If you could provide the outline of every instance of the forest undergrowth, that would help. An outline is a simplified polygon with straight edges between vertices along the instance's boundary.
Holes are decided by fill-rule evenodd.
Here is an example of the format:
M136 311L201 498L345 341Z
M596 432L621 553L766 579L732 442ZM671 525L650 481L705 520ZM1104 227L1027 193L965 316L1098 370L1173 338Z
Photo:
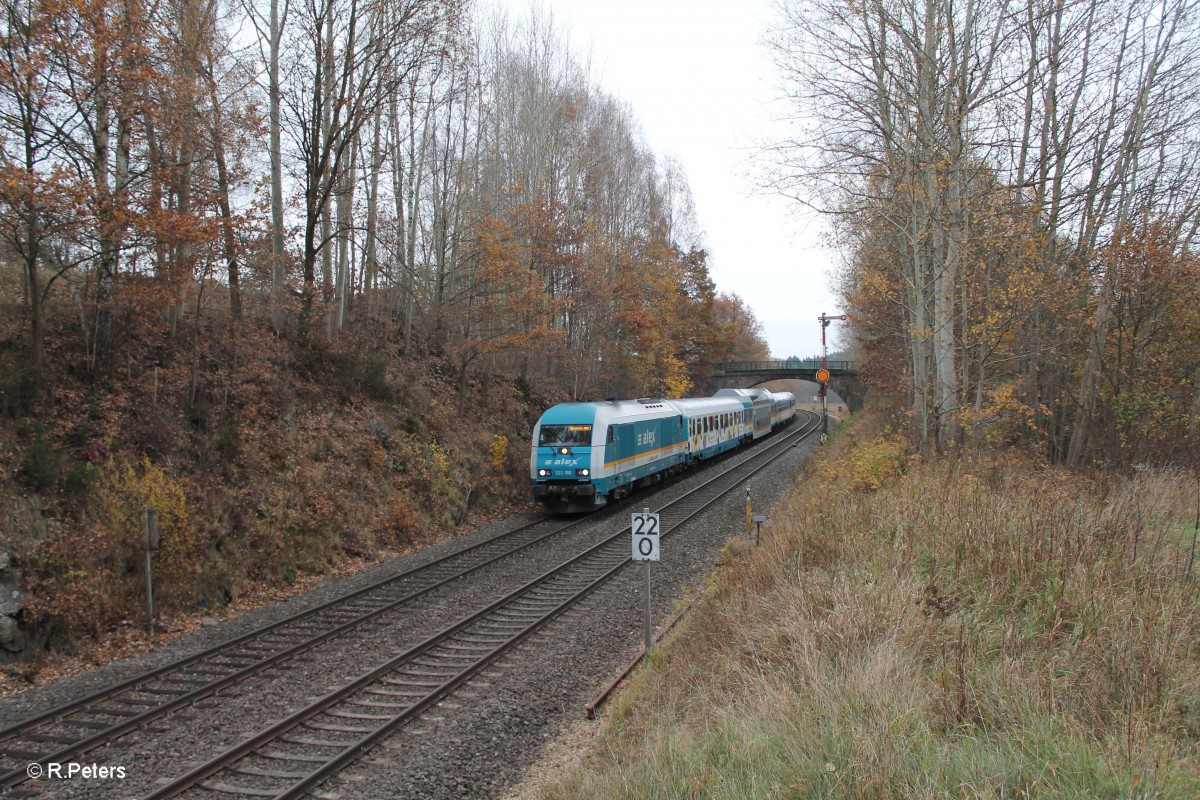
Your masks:
M1045 465L1010 450L951 460L920 460L877 419L863 418L847 426L802 477L788 501L774 512L763 544L732 543L724 565L700 594L698 606L623 693L577 768L536 790L543 798L1194 798L1200 795L1200 578L1195 553L1200 497L1196 474L1166 470L1084 475Z
M534 388L512 376L475 374L468 381L436 355L405 356L385 329L346 331L333 344L322 340L299 343L275 337L261 325L238 331L226 322L212 320L200 338L164 336L154 325L133 329L110 376L99 380L64 372L34 395L22 394L12 371L0 385L8 414L0 414L0 490L13 513L0 515L4 580L20 587L22 652L0 677L0 692L61 675L65 656L93 663L147 649L141 514L146 507L157 512L162 547L154 553L154 588L159 637L197 625L202 616L220 616L282 597L327 578L443 539L526 500L523 465L533 424L544 405L563 399L547 384Z

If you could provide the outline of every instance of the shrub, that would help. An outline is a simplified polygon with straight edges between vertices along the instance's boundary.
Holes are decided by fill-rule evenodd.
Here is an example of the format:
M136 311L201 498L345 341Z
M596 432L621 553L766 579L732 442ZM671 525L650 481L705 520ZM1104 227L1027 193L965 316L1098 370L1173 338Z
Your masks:
M899 435L888 434L854 447L852 458L847 461L848 475L846 479L846 486L853 491L873 491L879 489L891 478L901 473L905 463L907 451L906 443Z
M507 461L509 442L508 437L501 435L494 435L489 449L491 469L497 474L502 475L507 472Z
M31 556L28 569L29 609L37 625L61 644L82 631L98 636L122 621L142 616L144 597L144 545L141 511L149 507L157 513L161 547L154 555L155 595L157 607L183 606L193 598L200 560L198 541L191 526L192 508L180 483L145 457L134 463L111 459L97 470L92 483L89 519L82 525L61 531L40 544Z
M94 507L100 522L119 540L132 540L137 550L142 548L142 527L141 516L143 509L150 508L156 513L160 535L160 548L155 554L156 569L166 576L181 579L192 572L195 566L197 543L190 521L192 510L181 484L144 456L137 464L109 461L104 467L97 481Z

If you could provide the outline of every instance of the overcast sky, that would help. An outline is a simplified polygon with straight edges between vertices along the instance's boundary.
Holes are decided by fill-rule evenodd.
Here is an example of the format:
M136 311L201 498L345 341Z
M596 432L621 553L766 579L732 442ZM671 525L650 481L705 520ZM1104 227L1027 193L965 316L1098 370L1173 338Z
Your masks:
M686 170L710 254L710 270L719 290L738 293L757 314L773 356L806 356L820 352L819 313L839 313L831 287L836 253L821 246L822 220L809 212L802 213L783 199L754 190L754 143L764 139L772 126L773 69L767 50L758 43L772 15L770 0L560 0L496 0L508 6L514 17L527 17L532 4L552 13L557 25L568 32L579 59L590 63L599 86L633 106L651 148L659 155L674 155Z

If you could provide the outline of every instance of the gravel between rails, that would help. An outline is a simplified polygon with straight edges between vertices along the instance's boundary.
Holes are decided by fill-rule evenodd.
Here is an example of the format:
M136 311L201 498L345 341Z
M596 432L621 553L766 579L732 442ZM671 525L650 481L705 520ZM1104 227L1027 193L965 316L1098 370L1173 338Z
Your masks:
M315 796L345 800L395 798L489 798L501 796L541 754L544 746L566 724L583 716L583 706L641 646L644 578L641 566L631 568L544 629L473 682L447 697L436 710L398 732L358 763L318 789ZM428 597L394 622L367 635L341 638L288 665L235 687L80 758L82 763L124 767L125 777L30 782L21 788L38 788L44 797L81 798L142 797L165 778L177 776L235 743L559 562L563 550L593 541L619 521L584 526L547 546L505 561ZM187 637L151 655L114 664L82 676L0 702L0 720L16 720L145 669L316 604L404 568L420 564L513 525L513 519L496 522L470 534ZM703 582L730 536L744 535L745 492L733 492L663 542L664 560L653 567L653 602L658 625L664 624L687 589ZM783 495L814 443L813 436L750 481L756 514L770 509ZM633 507L656 507L713 474L705 469L675 485L637 496Z
M323 584L319 587L281 602L271 604L222 622L175 638L151 653L110 663L74 677L30 689L0 700L0 729L153 668L184 657L289 616L314 607L403 570L422 565L474 543L490 538L520 523L535 519L542 513L532 509L487 524L473 531L403 557L385 562L357 574Z
M641 566L632 566L598 592L539 632L485 675L482 686L476 680L445 700L437 712L398 732L364 760L323 785L314 796L335 800L504 798L564 728L584 718L586 704L640 648L643 640L644 576ZM745 535L745 495L740 489L729 494L663 542L663 560L652 567L652 597L656 627L665 624L688 588L698 586L716 565L722 548L732 538ZM812 437L749 482L756 513L770 513L794 483L795 476L815 444ZM664 501L657 495L646 503L653 509Z

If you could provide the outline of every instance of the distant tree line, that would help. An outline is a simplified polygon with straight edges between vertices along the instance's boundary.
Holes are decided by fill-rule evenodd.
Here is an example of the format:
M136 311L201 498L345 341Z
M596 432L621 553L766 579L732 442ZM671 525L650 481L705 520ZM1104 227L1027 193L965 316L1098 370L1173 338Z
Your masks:
M0 300L6 318L0 331L33 391L62 369L98 377L112 374L131 320L157 320L175 336L210 336L264 325L297 346L334 341L348 325L376 332L399 354L443 358L464 382L496 371L561 380L579 397L602 391L681 394L703 379L709 363L734 355L766 355L753 315L737 298L716 296L685 176L676 162L656 157L641 140L629 107L598 89L548 20L483 19L460 0L0 0ZM72 320L79 345L47 347L48 321Z
M832 215L847 255L842 290L865 368L872 381L907 393L913 437L922 449L950 450L992 439L1038 441L1051 460L1064 463L1194 461L1200 448L1200 266L1196 252L1200 194L1200 11L1195 0L978 0L869 0L859 3L784 0L772 43L798 122L794 136L773 146L778 184Z

